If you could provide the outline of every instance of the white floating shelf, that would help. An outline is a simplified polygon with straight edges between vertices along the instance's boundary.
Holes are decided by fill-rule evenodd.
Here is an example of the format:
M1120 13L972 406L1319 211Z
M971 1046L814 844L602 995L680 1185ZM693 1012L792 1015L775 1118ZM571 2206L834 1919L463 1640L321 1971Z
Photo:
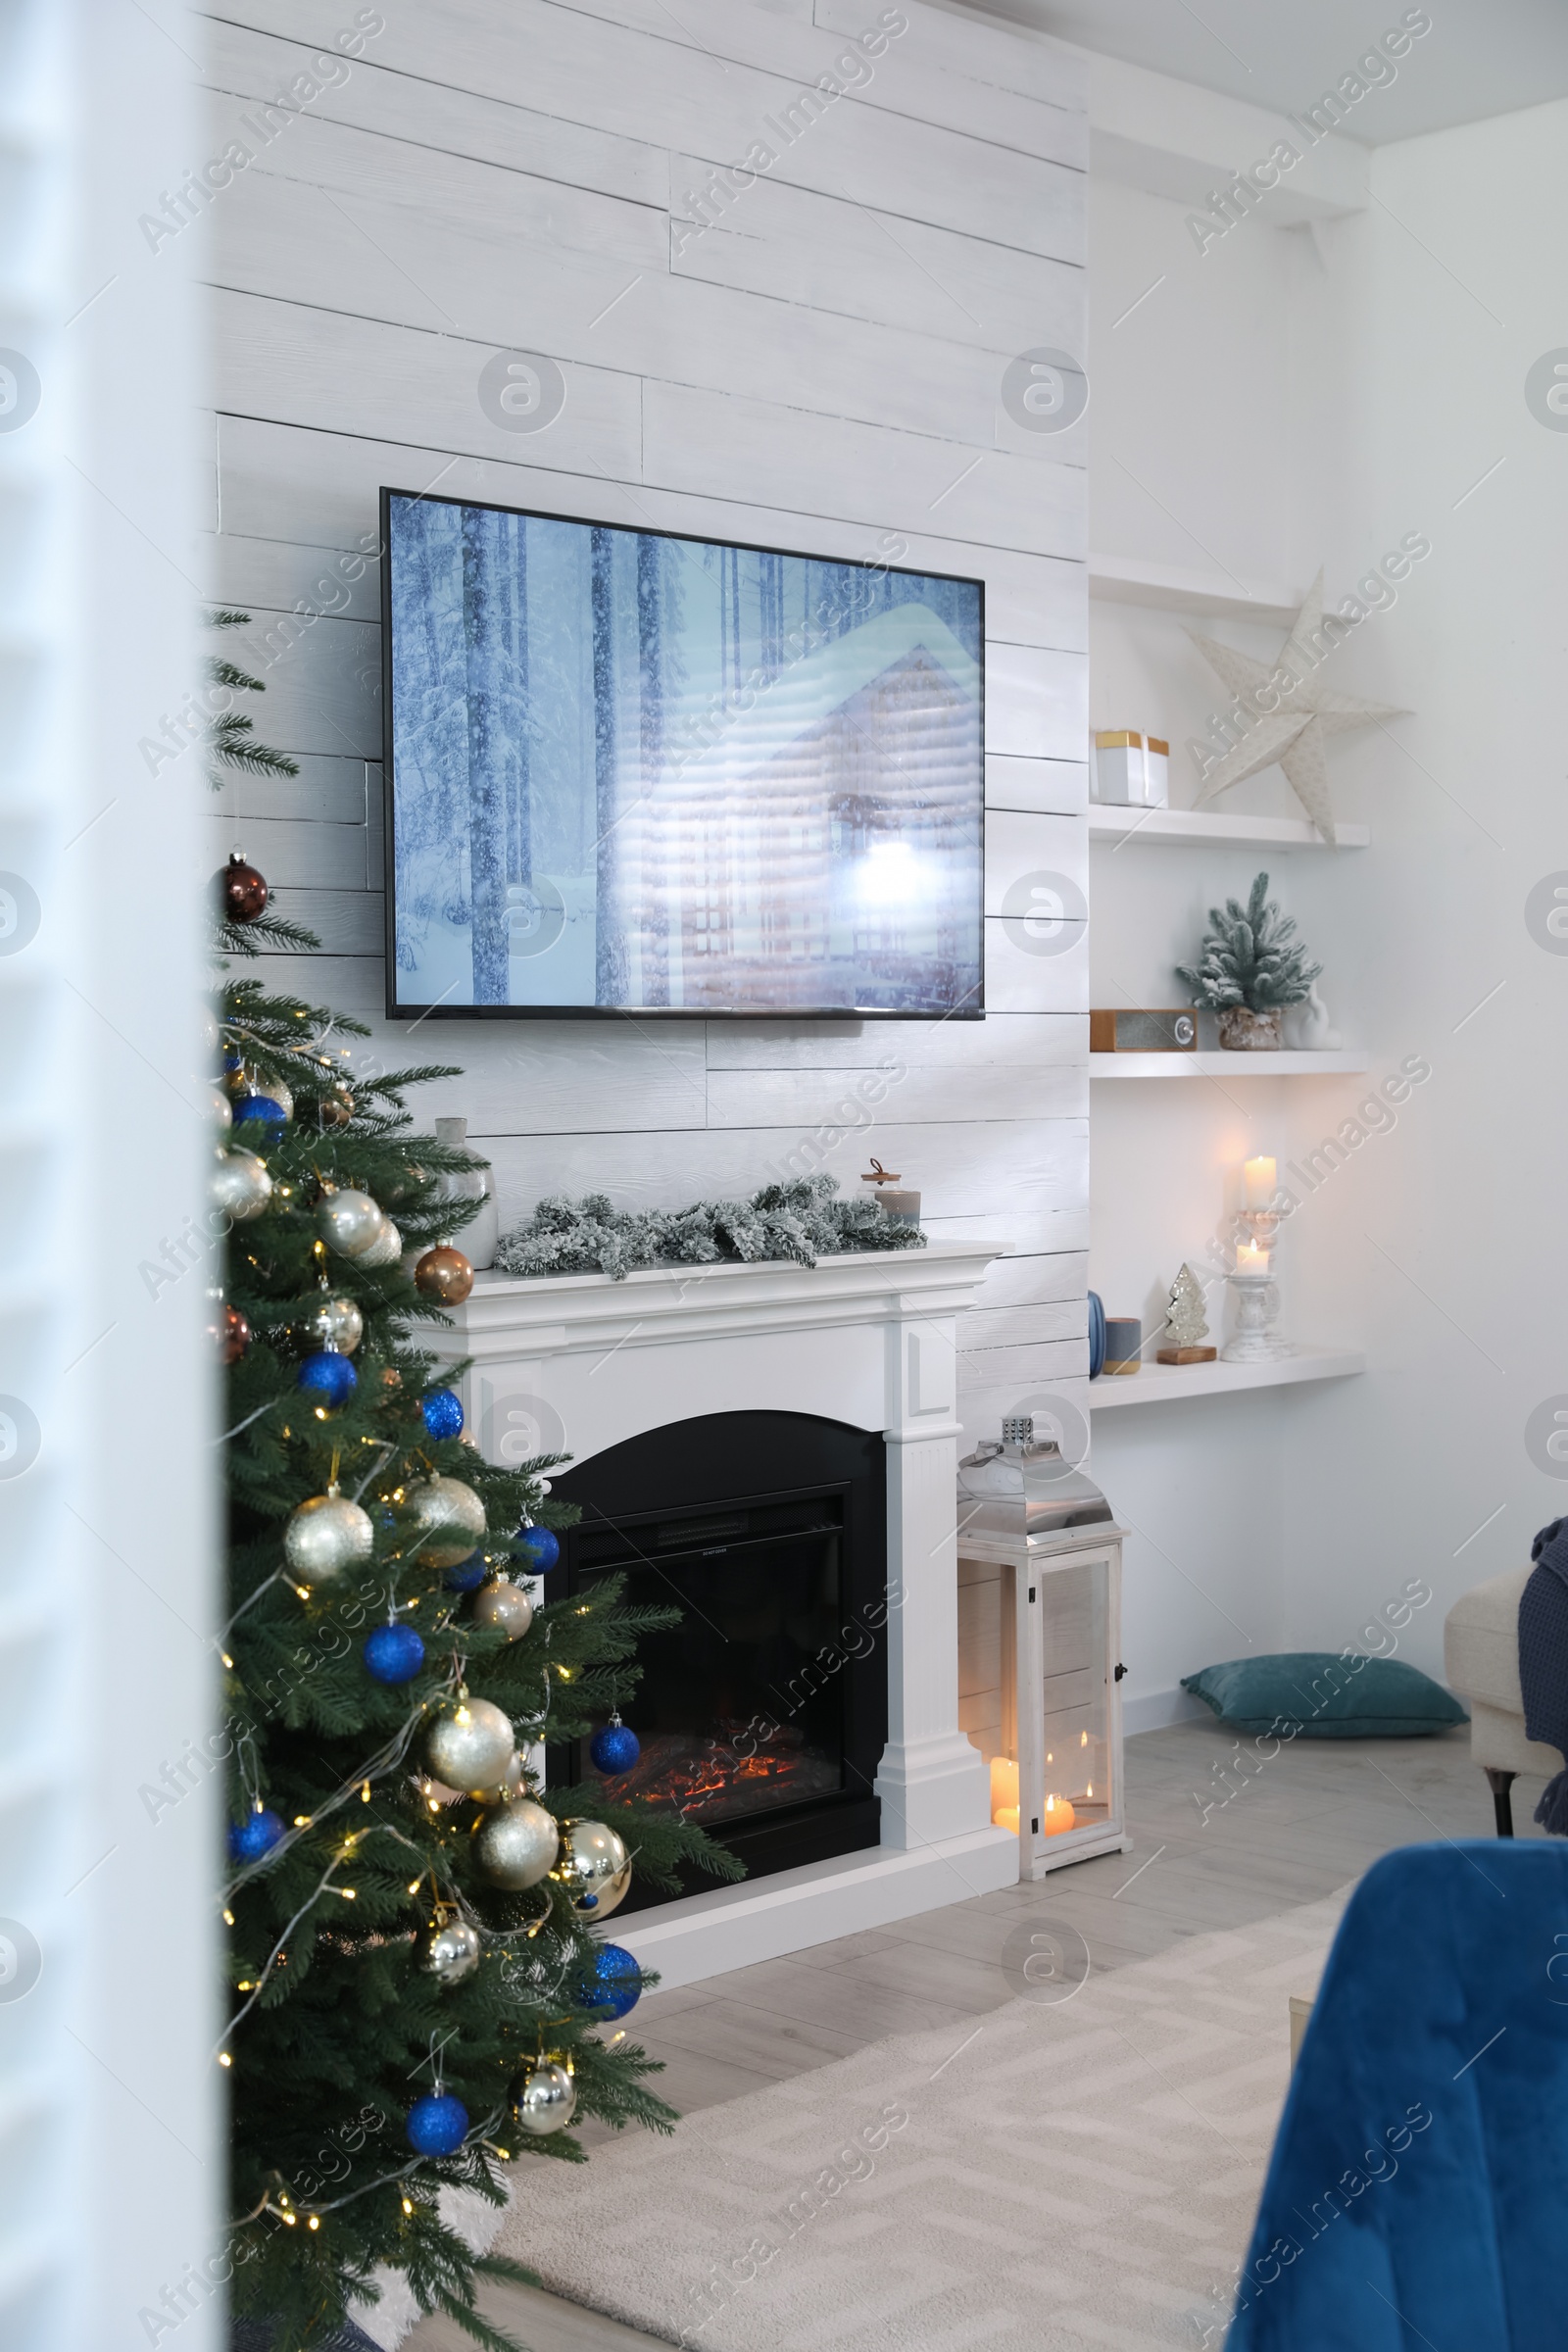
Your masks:
M1142 809L1090 803L1088 815L1090 841L1137 842L1204 848L1250 846L1273 851L1357 849L1369 846L1370 829L1362 824L1338 824L1336 845L1327 843L1308 820L1249 815L1237 812L1171 808Z
M1207 573L1118 556L1089 556L1089 593L1092 599L1204 615L1253 621L1290 628L1297 619L1302 600L1276 583L1247 583L1220 572Z
M1174 1401L1184 1398L1258 1390L1358 1375L1366 1370L1366 1357L1362 1352L1303 1348L1293 1355L1264 1364L1210 1362L1174 1367L1147 1361L1136 1375L1102 1375L1089 1385L1091 1412Z
M1364 1073L1370 1065L1367 1054L1350 1051L1177 1051L1091 1053L1089 1062L1091 1079L1210 1079L1321 1076Z

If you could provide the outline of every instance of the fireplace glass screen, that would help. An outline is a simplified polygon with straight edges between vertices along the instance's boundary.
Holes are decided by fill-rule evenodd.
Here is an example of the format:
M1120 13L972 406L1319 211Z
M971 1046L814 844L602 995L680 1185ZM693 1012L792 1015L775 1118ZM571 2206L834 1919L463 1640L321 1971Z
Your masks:
M617 1801L650 1801L710 1830L845 1791L848 1675L831 1663L844 1647L845 1496L842 1491L582 1529L577 1545L577 1587L615 1570L626 1577L625 1599L632 1605L675 1604L683 1614L678 1629L642 1638L637 1654L643 1673L629 1710L642 1749L635 1767L614 1783Z

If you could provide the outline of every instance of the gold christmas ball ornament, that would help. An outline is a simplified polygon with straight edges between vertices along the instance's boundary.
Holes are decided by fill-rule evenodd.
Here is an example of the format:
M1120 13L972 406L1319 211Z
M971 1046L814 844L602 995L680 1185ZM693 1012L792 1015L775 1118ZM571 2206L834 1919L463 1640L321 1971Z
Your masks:
M301 1583L313 1587L329 1583L348 1570L368 1563L373 1551L373 1525L368 1515L332 1486L326 1494L304 1502L291 1514L284 1534L284 1552L289 1572Z
M548 2136L571 2124L576 2104L576 2084L564 2065L556 2060L542 2060L514 2080L509 2092L509 2106L514 2123L522 2133L537 2138Z
M318 1235L335 1252L353 1259L362 1259L377 1241L386 1222L378 1203L362 1191L333 1189L325 1193L318 1210L317 1220Z
M369 1269L381 1269L393 1264L403 1255L403 1244L397 1226L383 1215L381 1229L368 1248L357 1254L356 1263Z
M513 1724L503 1709L488 1700L465 1697L435 1718L425 1734L423 1755L427 1770L446 1787L467 1792L486 1789L500 1783L515 1745Z
M466 1256L450 1245L442 1244L424 1252L415 1267L414 1282L423 1296L444 1305L459 1305L467 1298L473 1287L473 1268Z
M315 1348L352 1354L363 1337L363 1315L353 1299L341 1297L326 1297L299 1328L302 1337L309 1340Z
M555 1875L567 1891L574 1911L586 1921L596 1922L607 1917L623 1900L631 1882L631 1863L623 1842L616 1833L604 1824L588 1821L571 1821L561 1824L561 1855Z
M477 1930L456 1914L432 1924L415 1937L414 1952L416 1967L444 1986L452 1986L466 1981L477 1969L481 1956L481 1943Z
M261 1159L245 1150L220 1151L218 1163L209 1184L209 1196L213 1206L238 1222L248 1221L260 1215L267 1206L272 1192L271 1179Z
M524 1891L544 1881L555 1864L561 1840L556 1817L532 1799L520 1797L488 1810L474 1834L473 1856L481 1875L492 1885L511 1891Z
M523 1760L521 1754L514 1750L497 1786L475 1792L476 1801L489 1805L500 1805L523 1792Z
M402 1516L416 1540L406 1544L409 1555L423 1565L446 1570L468 1558L486 1532L485 1510L479 1496L464 1482L437 1475L411 1483L402 1491Z
M516 1642L528 1633L533 1619L533 1604L526 1592L506 1578L499 1578L477 1590L472 1598L472 1617L475 1624L504 1634L509 1642Z

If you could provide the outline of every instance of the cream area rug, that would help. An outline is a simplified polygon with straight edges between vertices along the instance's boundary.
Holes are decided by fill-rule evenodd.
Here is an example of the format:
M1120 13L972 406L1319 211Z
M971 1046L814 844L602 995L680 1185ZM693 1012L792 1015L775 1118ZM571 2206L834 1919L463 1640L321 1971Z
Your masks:
M553 2291L698 2352L1100 2352L1219 2345L1289 2078L1289 1995L1313 1989L1348 1892L1246 1928L1186 1940L1163 1956L1072 1984L1075 1972L1049 1964L1039 1998L1021 1998L966 2026L888 2039L840 2062L683 2120L672 2142L645 2136L595 2149L587 2169L523 2165L496 2247L534 2268Z

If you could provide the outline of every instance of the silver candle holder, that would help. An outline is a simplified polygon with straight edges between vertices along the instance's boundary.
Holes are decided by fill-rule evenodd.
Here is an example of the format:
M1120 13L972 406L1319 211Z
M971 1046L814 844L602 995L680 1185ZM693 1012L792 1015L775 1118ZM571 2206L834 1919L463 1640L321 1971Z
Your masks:
M1236 1301L1236 1330L1221 1350L1221 1360L1236 1363L1275 1362L1295 1352L1293 1347L1279 1336L1277 1329L1280 1313L1279 1286L1272 1269L1272 1253L1281 1220L1274 1211L1247 1209L1236 1212L1235 1223L1238 1245L1245 1243L1267 1255L1267 1267L1239 1266L1226 1276Z

